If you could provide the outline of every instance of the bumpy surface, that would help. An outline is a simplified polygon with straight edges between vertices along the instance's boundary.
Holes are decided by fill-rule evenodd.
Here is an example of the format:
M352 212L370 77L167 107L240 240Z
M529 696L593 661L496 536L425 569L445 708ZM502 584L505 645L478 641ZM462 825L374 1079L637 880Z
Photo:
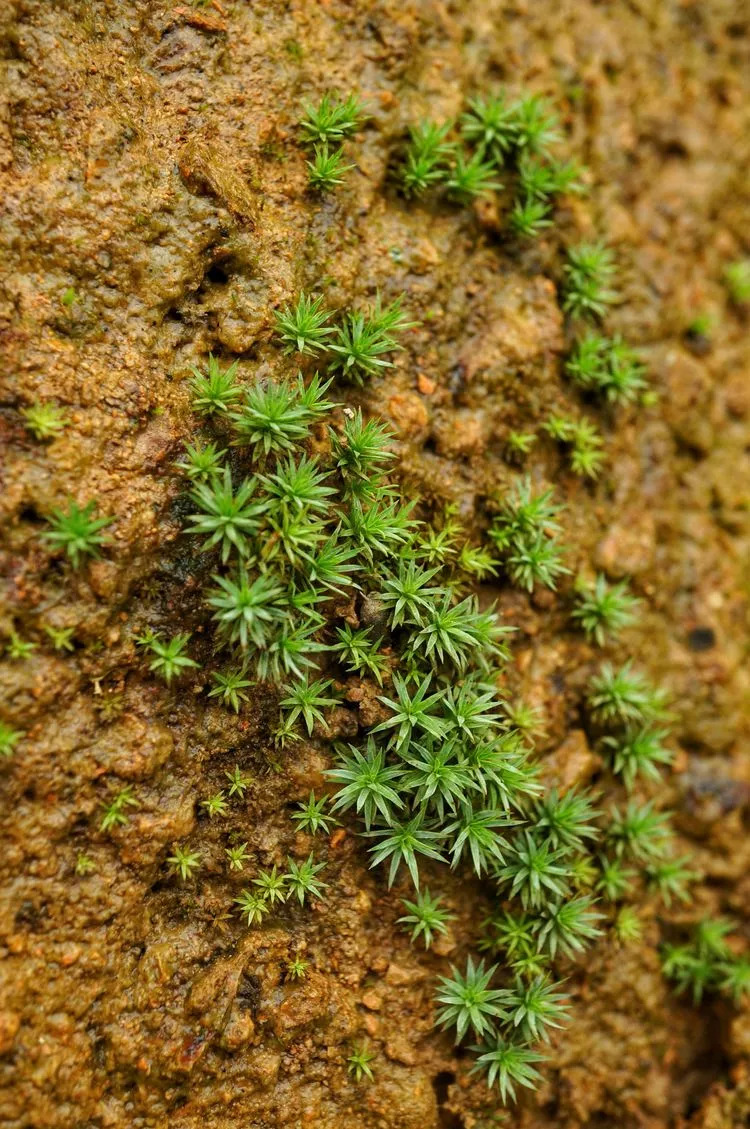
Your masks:
M183 530L184 482L172 466L195 435L186 377L213 350L249 381L294 369L273 341L272 310L308 289L340 308L400 295L419 322L387 376L336 394L389 421L398 436L399 478L430 518L453 502L467 528L486 526L486 502L513 483L519 470L504 458L507 436L581 403L561 367L568 345L559 296L563 245L603 235L616 252L623 300L607 321L643 351L658 402L636 411L592 411L606 435L607 467L595 486L576 480L555 443L541 437L525 464L537 483L556 485L573 572L630 576L644 612L609 657L636 659L675 702L677 760L659 795L703 878L687 908L645 903L643 943L622 947L608 937L566 971L573 1022L554 1042L543 1088L505 1116L522 1126L743 1126L750 1110L750 1012L707 1000L698 1011L673 996L659 971L658 941L710 912L750 920L748 574L750 478L747 313L729 303L720 277L750 231L750 27L736 2L392 2L256 4L60 3L15 0L1 14L5 44L0 182L3 197L2 402L3 632L38 642L29 658L0 661L3 719L25 734L0 776L3 799L0 1115L7 1126L213 1126L428 1127L491 1124L499 1105L433 1022L433 980L472 949L485 898L473 880L427 871L455 914L449 935L425 956L395 924L402 906L349 824L325 840L327 899L249 930L230 909L244 878L225 868L227 835L247 843L258 866L307 855L313 844L288 818L295 803L321 787L329 750L320 740L274 750L275 696L257 694L237 718L209 701L199 672L169 690L151 677L133 639L144 627L201 634L208 619L199 599L207 566ZM524 245L507 237L503 203L465 208L402 201L388 175L408 123L458 114L467 96L503 84L547 93L563 112L568 150L589 167L589 197L567 201L542 239ZM484 585L516 632L507 689L544 711L544 772L563 784L596 781L601 761L588 744L581 701L601 657L570 624L572 579L555 595ZM358 168L331 197L311 198L296 128L301 102L332 88L366 97L372 118L348 149ZM117 517L105 556L75 573L43 545L44 516L71 495ZM38 400L62 404L70 421L61 436L41 444L26 431L21 410ZM209 820L201 806L237 764L253 781L227 820ZM139 800L125 825L102 834L102 804L128 783ZM378 1054L374 1083L358 1085L345 1071L352 1045L366 1038ZM190 843L204 862L194 882L178 883L165 864L176 843ZM73 652L54 652L42 627L73 628ZM306 980L290 984L282 968L299 951L311 964ZM715 315L710 339L685 334L697 311ZM341 735L356 721L356 701L340 714ZM81 853L95 864L89 875L75 873Z

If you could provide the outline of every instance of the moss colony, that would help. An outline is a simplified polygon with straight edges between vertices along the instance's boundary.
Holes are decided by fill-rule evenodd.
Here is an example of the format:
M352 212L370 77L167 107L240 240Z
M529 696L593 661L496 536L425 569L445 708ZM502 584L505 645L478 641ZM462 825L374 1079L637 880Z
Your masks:
M719 659L709 611L737 629L744 605L725 599L720 565L739 550L746 504L711 464L698 388L656 343L657 286L647 260L629 253L634 221L610 200L623 169L603 169L597 146L606 142L582 85L538 82L533 68L473 64L471 81L407 66L426 25L370 13L384 37L365 73L329 65L296 85L290 77L315 50L289 33L287 15L214 3L167 10L150 66L163 99L175 73L178 144L148 205L132 202L165 155L154 155L116 190L134 241L113 257L79 254L107 276L133 265L111 306L83 275L56 275L48 357L72 350L71 382L32 380L6 411L23 470L10 475L3 660L9 708L0 715L0 746L10 822L8 865L20 867L2 940L19 979L0 1010L0 1061L11 1125L198 1129L201 1124L369 1129L621 1126L625 1129L736 1129L747 1094L740 1066L750 987L742 889L744 785L716 760L702 776L691 760L741 714L743 675ZM714 300L673 315L680 350L699 358L747 319L748 261L740 239L724 237L714 249ZM454 67L494 39L443 11L430 33L453 44ZM272 60L283 76L248 107L233 49ZM690 1119L715 1078L732 1078L737 1109L718 1122ZM93 355L94 426L72 394ZM343 33L323 5L304 15L335 44ZM82 28L86 83L95 75L93 11ZM716 372L733 421L743 419L742 390ZM217 98L216 135L199 135L189 123ZM713 804L728 841L717 847L700 804ZM96 198L99 163L87 155L83 198ZM190 284L172 278L182 254L201 267ZM75 443L102 433L84 467ZM202 51L188 84L176 60ZM655 231L669 214L672 201L648 212ZM746 439L723 423L736 457ZM713 1048L730 1039L732 1070Z
M690 862L675 853L666 812L638 796L601 808L594 790L545 788L533 757L535 714L500 691L513 630L474 591L501 573L530 593L566 574L562 512L551 489L536 491L528 475L490 502L485 542L475 544L451 511L436 528L419 517L418 501L404 502L394 476L392 437L384 424L332 399L335 380L364 383L389 366L402 334L415 327L401 299L333 316L321 295L302 294L274 315L281 353L309 370L243 384L213 357L192 379L192 406L203 427L177 466L190 482L187 526L214 568L202 602L210 615L211 695L236 713L261 681L278 696L276 746L290 757L300 739L328 740L330 709L367 695L373 720L359 743L331 742L330 797L312 795L295 817L311 831L329 831L341 813L358 819L372 866L384 865L389 886L412 882L402 921L427 948L445 930L450 915L419 874L425 859L476 874L491 890L492 913L476 925L476 948L490 955L440 976L435 1022L468 1044L504 1103L538 1082L544 1044L566 1019L565 980L556 979L555 958L580 953L608 927L625 943L640 937L636 892L646 883L668 903L689 898ZM511 163L520 193L511 213L511 231L531 237L550 221L548 200L556 193L582 190L579 170L548 157L559 138L555 117L536 95L510 102L501 96L474 100L459 124L424 122L413 128L399 178L408 196L444 187L448 197L461 202L500 186L496 175ZM589 722L610 768L630 794L670 762L667 698L628 662L617 669L605 661L586 698ZM723 990L737 998L750 988L750 962L734 958L725 940L729 922L704 921L694 942L664 948L664 971L681 991ZM565 365L575 383L613 404L632 403L648 389L643 366L627 343L586 330ZM302 862L249 874L249 884L234 900L247 926L259 926L283 904L325 898L324 861L313 852ZM614 258L601 242L570 247L563 269L563 308L574 319L601 318L616 299ZM327 146L354 133L364 114L359 98L325 95L300 124L304 140L317 143L309 177L313 188L333 188L343 163ZM572 618L600 646L635 618L638 606L624 582L611 586L601 574L590 589L581 586ZM108 516L97 516L94 500L53 513L45 538L76 566L107 544ZM571 447L571 470L595 478L603 456L601 439L591 419L551 416L545 426L552 438ZM135 638L150 656L149 670L169 685L203 663L189 656L190 633L164 636L148 628ZM188 844L177 844L166 862L183 883L196 877L202 856ZM138 798L128 786L106 804L101 830L125 823ZM54 405L38 405L25 416L40 440L63 425ZM237 780L201 803L210 818L226 818ZM360 1048L349 1059L357 1079L372 1078L375 1056ZM226 847L226 867L245 871L246 844ZM23 658L21 640L13 641L13 658ZM9 730L4 739L9 752L18 735Z

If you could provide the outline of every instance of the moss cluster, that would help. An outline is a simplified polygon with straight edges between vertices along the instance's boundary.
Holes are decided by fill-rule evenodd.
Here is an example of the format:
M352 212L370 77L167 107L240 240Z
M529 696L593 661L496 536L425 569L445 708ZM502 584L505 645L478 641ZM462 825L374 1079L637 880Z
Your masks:
M467 108L458 121L435 122L425 121L411 127L396 177L403 193L410 198L423 196L430 192L442 191L451 200L464 205L476 198L504 188L504 180L509 176L513 184L514 198L508 218L508 229L517 237L533 238L552 225L552 202L557 195L583 192L582 171L575 163L558 159L553 152L562 139L556 115L544 98L534 94L525 94L513 100L502 92L494 96L470 98Z
M451 510L437 529L424 524L391 477L394 440L382 423L336 403L317 373L241 385L235 371L213 361L192 379L193 407L211 429L180 463L194 507L187 530L216 561L211 585L203 594L222 668L211 672L211 695L236 712L257 680L277 688L277 743L291 751L299 740L329 741L330 711L346 707L350 687L365 688L379 705L360 742L333 744L329 797L312 795L294 816L300 829L323 834L346 812L358 819L373 867L384 866L388 885L412 883L400 920L415 942L429 947L446 929L452 915L443 898L432 895L422 880L425 868L470 872L485 885L496 907L477 935L477 943L496 963L472 961L443 977L436 993L437 1021L477 1047L477 1064L506 1101L538 1080L544 1042L567 1015L565 990L555 976L556 961L579 954L603 931L612 908L652 890L667 900L686 897L692 873L674 850L667 817L646 799L603 809L590 789L545 790L532 755L534 723L522 703L509 703L498 690L509 655L509 628L464 589L478 578L502 571L523 588L554 584L566 571L559 542L562 514L550 491L536 493L525 477L507 495L489 529L492 552L471 543ZM630 788L668 762L665 696L628 665L618 670L605 663L588 691L589 722L614 771ZM307 860L256 874L235 902L246 923L258 925L284 900L326 896L313 853ZM331 325L321 300L304 295L276 316L279 347L287 352L337 356L348 329ZM628 624L638 606L622 585L610 587L599 577L592 589L580 588L574 619L601 644ZM184 634L166 642L147 632L140 640L153 652L151 668L167 682L191 665ZM378 302L368 318L390 336L375 360L386 365L399 328L408 324L399 302L383 310ZM183 846L167 861L186 880L200 860ZM625 904L612 922L617 936L636 936L637 918ZM228 801L223 791L203 802L208 816L222 818ZM244 869L247 843L226 849L229 868Z
M299 830L324 835L345 815L357 822L371 863L398 890L411 942L429 948L450 927L450 904L424 884L452 871L482 882L493 909L476 930L476 948L486 955L445 971L435 991L436 1023L474 1051L474 1065L506 1101L538 1083L545 1042L566 1021L570 1003L558 971L561 960L578 956L609 927L622 944L639 938L637 904L649 891L666 903L689 898L690 862L676 852L667 814L640 792L672 760L665 695L629 664L602 663L581 706L623 802L605 805L593 789L545 787L534 753L535 714L501 693L513 630L471 592L476 582L501 574L524 591L555 587L567 576L561 507L525 475L500 500L487 528L487 546L473 543L450 508L437 528L425 523L416 499L406 503L393 476L394 439L385 425L333 399L334 379L362 385L389 367L411 322L400 300L334 316L321 297L303 293L274 315L279 354L312 360L326 371L241 383L237 361L225 367L213 356L191 375L192 408L201 430L175 467L184 478L191 509L185 531L211 559L213 572L201 598L216 668L207 672L207 697L238 714L259 682L276 694L276 744L293 756L296 743L309 739L330 746L326 796L311 795L292 817ZM508 226L517 236L532 237L549 225L554 196L582 190L577 167L552 155L560 137L555 116L542 98L475 98L458 121L413 126L397 178L408 198L439 190L460 204L502 187L499 176L511 176L515 194ZM725 990L736 999L750 988L747 962L733 957L722 922L705 922L688 944L664 948L664 973L699 1000L704 990ZM576 342L564 368L578 387L612 405L636 402L646 389L644 367L622 339L587 330ZM259 925L283 905L325 898L324 864L313 853L255 873L233 902L247 926ZM354 95L307 107L300 134L315 154L308 164L311 187L334 188L348 169L341 146L365 118ZM616 300L614 256L601 242L569 247L562 271L562 307L572 320L602 319ZM591 586L578 585L572 620L600 647L635 619L637 604L624 583L610 585L599 575ZM72 501L52 514L44 540L77 567L108 545L111 518ZM186 631L167 638L144 625L134 639L147 655L148 671L169 686L201 668ZM571 470L593 480L602 468L602 438L590 420L551 415L543 428L570 453ZM352 743L331 740L331 720L365 693L373 709ZM249 783L237 767L222 790L199 801L208 819L222 820ZM102 833L126 825L139 800L129 785L115 793L100 815ZM54 406L36 405L25 413L28 428L40 439L54 438L66 421ZM188 844L176 844L164 862L179 881L189 883L201 866L201 855ZM373 1078L374 1052L359 1045L347 1060L356 1081ZM245 871L249 844L232 842L224 851L228 871ZM526 456L536 436L514 431L507 442L515 457ZM0 753L9 757L23 733L1 726ZM24 660L33 646L13 636L10 657ZM291 979L305 976L307 962L295 957L286 970ZM49 631L54 647L66 651L71 639ZM76 873L87 874L91 861L80 854ZM735 299L742 300L742 277L735 271Z

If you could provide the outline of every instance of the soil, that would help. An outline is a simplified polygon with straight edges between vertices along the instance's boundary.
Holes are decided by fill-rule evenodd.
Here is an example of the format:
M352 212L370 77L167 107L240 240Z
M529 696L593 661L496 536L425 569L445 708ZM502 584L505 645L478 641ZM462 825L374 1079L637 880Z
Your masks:
M480 1126L736 1129L750 1121L750 1009L708 999L698 1009L673 994L659 972L658 943L709 912L733 917L739 944L750 942L750 663L750 358L747 311L730 303L720 278L726 263L750 253L750 19L737 0L336 0L241 3L9 0L0 12L5 68L0 123L2 392L2 600L0 630L38 642L28 660L0 662L2 717L26 735L0 772L3 810L0 1036L0 1121L11 1129L315 1126L319 1129L469 1129ZM645 611L609 657L635 659L674 701L676 764L657 793L702 876L689 907L644 902L644 942L622 947L609 934L580 960L559 963L573 1000L572 1023L553 1040L543 1086L506 1114L447 1036L433 1030L433 979L472 951L487 894L466 876L427 866L429 882L457 914L450 935L425 955L395 923L407 885L388 891L383 873L372 871L353 823L316 842L331 889L312 909L286 908L250 930L230 910L247 874L226 872L224 847L245 841L258 866L308 855L312 839L294 831L289 810L322 782L330 752L322 739L273 750L274 694L257 695L237 717L208 701L200 671L169 691L150 676L132 638L140 629L191 630L200 649L207 619L199 598L208 565L181 529L185 487L172 466L196 431L186 379L211 351L249 380L290 368L272 339L272 310L306 288L337 308L400 295L419 323L387 376L337 395L387 419L399 435L400 479L430 517L454 502L467 526L479 528L519 469L505 459L506 436L583 403L561 370L568 336L558 297L563 245L601 235L616 249L623 298L607 323L644 352L656 397L649 407L608 412L587 404L607 437L607 468L595 486L576 479L553 441L540 438L525 468L561 498L572 574L630 576ZM408 123L458 114L468 96L501 85L547 93L562 111L569 151L588 167L589 195L566 200L544 238L523 245L507 237L504 197L471 208L404 202L389 173ZM499 584L485 590L516 630L507 688L545 711L540 751L550 778L598 782L601 766L587 739L581 699L601 654L570 627L573 576L549 599ZM349 148L357 170L323 202L307 193L305 155L295 136L301 101L331 89L362 92L372 116ZM106 555L75 573L41 541L45 515L71 495L117 517ZM20 410L38 399L62 404L70 422L60 437L42 444L26 431ZM220 789L236 763L253 781L225 820L208 820L199 802ZM101 805L127 783L139 800L126 825L101 834ZM367 1040L377 1055L375 1082L358 1084L345 1071L353 1042ZM176 841L202 853L198 878L181 885L165 864ZM74 652L55 653L42 626L73 628ZM282 972L294 953L310 961L309 977L294 984ZM708 339L686 331L698 311L715 318ZM80 853L94 861L91 874L75 874Z

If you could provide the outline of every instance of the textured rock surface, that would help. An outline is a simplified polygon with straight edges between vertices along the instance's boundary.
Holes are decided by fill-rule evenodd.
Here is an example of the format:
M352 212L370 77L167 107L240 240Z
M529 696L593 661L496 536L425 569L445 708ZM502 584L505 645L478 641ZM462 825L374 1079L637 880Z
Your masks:
M322 1129L488 1126L494 1100L432 1023L431 982L471 946L484 895L472 881L429 873L456 913L451 943L422 955L394 923L402 908L350 829L325 840L330 896L311 911L282 910L271 926L249 931L230 910L244 878L225 869L224 847L247 840L255 865L306 857L313 844L290 823L288 806L320 785L326 748L314 742L280 758L269 745L274 699L258 693L237 719L207 701L200 672L172 694L149 677L132 639L144 626L192 631L200 650L205 562L181 533L182 484L172 465L194 433L185 378L212 350L249 380L290 367L271 340L271 310L303 289L324 289L332 307L403 293L420 323L390 373L351 399L389 418L398 434L403 484L433 513L454 502L466 524L482 523L485 504L517 474L502 457L506 436L578 401L560 371L566 336L557 296L562 244L600 232L614 245L624 297L610 324L644 350L659 402L637 414L603 414L608 469L594 488L573 479L553 443L541 440L530 463L536 480L554 484L563 499L570 568L632 577L645 614L614 657L635 656L676 702L677 770L664 785L680 832L706 877L690 910L648 909L645 943L623 951L607 940L568 972L574 1022L553 1045L544 1088L508 1118L520 1126L733 1129L748 1119L748 1019L707 1002L698 1013L669 995L655 956L661 926L715 911L750 920L748 576L750 489L747 314L729 306L719 279L726 261L749 252L750 26L734 0L592 4L587 0L212 4L11 0L0 13L5 46L0 135L1 280L2 635L14 629L39 645L25 662L0 661L2 717L26 733L13 759L0 767L3 813L0 1036L0 1121L14 1129L310 1125ZM500 211L406 204L394 193L387 171L408 122L457 114L466 96L502 83L548 92L562 109L570 147L590 169L590 198L567 203L544 239L523 247L507 239ZM581 734L581 694L599 658L569 626L570 586L547 606L500 584L489 593L518 630L507 687L544 711L550 776L595 780L598 765ZM305 156L294 141L300 101L330 88L362 91L373 117L351 148L358 170L322 205L306 194ZM106 558L72 574L41 544L42 516L71 495L117 517ZM60 402L71 421L61 437L41 445L25 431L20 410L37 399ZM208 821L200 804L238 763L253 781L226 821ZM128 782L139 800L126 826L100 834L101 805ZM367 1038L378 1054L375 1083L358 1087L345 1073L352 1041ZM189 841L203 858L196 882L179 886L164 863L175 842ZM684 331L698 309L717 317L710 348L696 356ZM51 650L42 626L72 627L75 651L62 657ZM282 968L298 952L313 969L303 986L286 984ZM360 695L361 721L371 725L378 704ZM95 863L89 876L75 874L81 852Z

